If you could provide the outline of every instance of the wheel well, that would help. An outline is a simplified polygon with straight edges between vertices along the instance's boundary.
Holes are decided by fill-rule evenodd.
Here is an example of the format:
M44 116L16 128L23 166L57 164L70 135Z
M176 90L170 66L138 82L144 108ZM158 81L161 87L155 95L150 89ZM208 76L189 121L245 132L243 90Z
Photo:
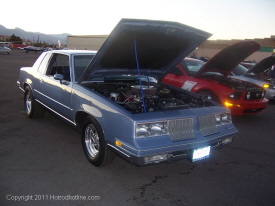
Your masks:
M83 111L78 111L80 112L77 112L75 116L75 120L77 127L80 132L82 132L82 129L85 123L85 119L89 118L88 117L90 118L100 125L96 118L92 116L93 115L87 113Z
M197 93L206 92L210 92L216 95L215 92L211 91L213 90L206 89L202 89L198 91L197 92Z
M32 90L32 88L28 83L24 83L23 86L24 91L28 85Z
M220 102L221 101L219 96L213 91L208 89L202 89L198 91L197 90L197 94L201 93L202 92L207 92L214 93L212 94L216 96L215 97L216 101Z

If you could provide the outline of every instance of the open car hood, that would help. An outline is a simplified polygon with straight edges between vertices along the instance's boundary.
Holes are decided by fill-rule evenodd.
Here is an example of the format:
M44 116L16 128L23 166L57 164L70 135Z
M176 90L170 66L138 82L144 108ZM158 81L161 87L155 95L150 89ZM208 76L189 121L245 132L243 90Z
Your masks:
M208 33L176 22L158 21L131 19L122 19L113 30L101 47L85 71L79 82L90 81L101 78L105 76L122 75L138 75L138 67L140 71L140 75L156 77L160 79L165 76L169 69L173 67L198 46L212 35Z
M200 70L193 76L197 77L201 74L205 72L217 72L222 74L225 76L229 75L232 70L246 58L255 52L260 49L260 45L257 43L253 41L241 41L229 46L222 50L213 57L205 64L200 68Z
M245 74L246 75L250 73L255 73L253 74L260 75L258 74L262 73L270 67L275 64L275 55L272 55L263 59L248 70Z

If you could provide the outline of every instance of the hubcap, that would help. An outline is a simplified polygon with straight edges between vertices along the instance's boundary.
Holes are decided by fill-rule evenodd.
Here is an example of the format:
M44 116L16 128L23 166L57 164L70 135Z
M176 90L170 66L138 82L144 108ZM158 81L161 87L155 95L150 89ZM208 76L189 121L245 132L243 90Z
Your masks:
M91 124L90 124L86 127L85 132L85 144L88 152L90 156L94 159L96 158L99 152L99 149L100 147L98 134L96 128Z

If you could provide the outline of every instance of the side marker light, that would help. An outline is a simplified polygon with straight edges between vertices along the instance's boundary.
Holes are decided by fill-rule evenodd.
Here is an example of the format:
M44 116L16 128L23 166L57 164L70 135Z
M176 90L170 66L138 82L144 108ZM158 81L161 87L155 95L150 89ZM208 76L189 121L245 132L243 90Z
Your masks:
M121 142L117 140L116 140L115 144L120 147L122 146L122 142Z

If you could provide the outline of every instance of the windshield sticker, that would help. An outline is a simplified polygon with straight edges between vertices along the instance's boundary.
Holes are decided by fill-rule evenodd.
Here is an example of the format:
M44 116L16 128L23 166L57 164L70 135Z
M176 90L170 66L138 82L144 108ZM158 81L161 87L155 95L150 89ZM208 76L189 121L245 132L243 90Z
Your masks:
M190 81L186 81L181 88L188 91L191 91L193 88L197 83L197 82Z

